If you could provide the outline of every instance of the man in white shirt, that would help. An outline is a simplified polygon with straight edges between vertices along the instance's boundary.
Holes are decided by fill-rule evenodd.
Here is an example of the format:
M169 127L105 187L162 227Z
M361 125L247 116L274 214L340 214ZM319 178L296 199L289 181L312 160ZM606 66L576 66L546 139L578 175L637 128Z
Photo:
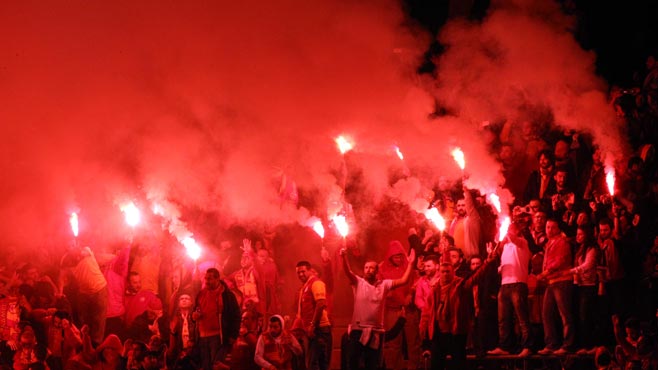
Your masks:
M381 359L384 329L384 304L387 293L391 290L406 284L409 278L415 257L415 251L412 249L409 255L406 269L402 277L394 280L390 279L377 280L378 264L374 261L366 261L364 267L364 277L359 277L353 273L348 263L346 249L342 249L340 253L344 270L352 286L354 295L354 307L352 321L349 328L348 363L348 369L359 370L359 361L363 355L366 370L374 370L379 368Z
M499 347L487 353L491 355L507 355L514 346L511 342L511 335L514 329L513 322L518 322L520 329L520 345L522 349L518 356L523 357L530 355L530 330L528 300L528 286L527 286L529 263L531 256L527 241L520 234L519 226L513 222L509 228L507 236L500 246L500 265L498 269L501 276L501 285L498 296Z

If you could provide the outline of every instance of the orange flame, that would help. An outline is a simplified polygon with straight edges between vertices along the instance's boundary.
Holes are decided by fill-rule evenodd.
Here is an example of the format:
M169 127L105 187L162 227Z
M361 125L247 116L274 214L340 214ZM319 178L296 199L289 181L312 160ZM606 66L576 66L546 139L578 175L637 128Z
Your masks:
M195 261L197 261L201 254L201 248L197 243L193 237L189 236L181 240L181 244L186 248L186 251L189 257L193 259Z
M343 155L347 152L353 149L354 145L353 142L352 142L345 137L341 135L336 138L335 141L337 145L339 150Z
M444 218L442 217L437 208L433 207L430 209L425 210L425 215L428 220L429 220L436 226L438 230L443 231L444 231L446 227L446 223Z
M509 216L505 216L502 220L499 229L499 236L498 241L501 243L506 236L508 232L511 221Z
M325 235L325 231L321 221L319 220L318 220L314 222L312 226L313 230L323 239Z
M500 199L498 195L494 193L491 193L489 196L489 200L494 207L498 213L501 213L501 206Z
M606 168L606 182L608 190L611 196L613 196L615 191L615 183L616 179L615 172L614 168L610 167Z
M454 159L462 171L465 169L465 157L463 151L459 148L455 148L451 153Z
M349 231L349 226L344 215L337 215L332 218L333 222L340 235L344 238L348 235Z
M397 146L395 146L394 149L396 153L400 160L404 160L404 157L399 147Z
M73 212L71 215L69 220L74 237L78 237L79 231L79 229L78 216L76 212Z
M129 226L133 228L138 225L141 219L140 211L133 202L130 202L119 207L124 214L125 221Z

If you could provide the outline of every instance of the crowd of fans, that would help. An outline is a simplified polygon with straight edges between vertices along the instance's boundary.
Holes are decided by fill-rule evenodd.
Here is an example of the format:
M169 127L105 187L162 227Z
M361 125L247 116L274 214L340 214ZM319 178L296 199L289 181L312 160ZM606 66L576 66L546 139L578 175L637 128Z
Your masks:
M608 192L603 154L585 133L559 129L559 123L520 120L488 125L482 131L502 165L506 184L517 200L511 207L512 222L504 240L496 242L497 215L481 194L460 183L441 182L435 190L433 203L448 220L446 231L440 232L426 221L418 221L409 231L408 246L391 240L384 262L370 260L353 241L333 255L323 248L320 267L300 260L294 268L300 283L293 310L282 306L281 297L294 294L281 289L280 267L270 238L245 239L240 243L223 242L218 253L220 264L205 266L164 257L158 247L128 245L109 255L78 247L70 248L52 271L5 256L0 301L0 367L18 369L330 369L334 342L332 307L340 303L333 292L346 276L354 295L354 312L341 341L341 369L401 369L465 367L467 352L479 357L547 355L595 357L599 368L655 369L658 365L656 318L658 314L658 176L653 143L658 142L658 63L650 57L643 85L630 89L612 88L610 101L627 126L632 155L617 164L615 193Z

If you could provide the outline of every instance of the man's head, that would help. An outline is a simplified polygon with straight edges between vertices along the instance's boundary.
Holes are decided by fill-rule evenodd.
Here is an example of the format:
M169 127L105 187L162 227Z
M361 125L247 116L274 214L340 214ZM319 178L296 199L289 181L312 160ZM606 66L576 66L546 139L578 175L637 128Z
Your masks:
M585 226L589 224L589 216L587 212L581 211L583 212L579 212L576 220L576 224L579 226Z
M187 309L191 309L193 305L193 301L191 295L186 293L184 293L179 296L178 301L178 308L186 310Z
M306 261L301 261L297 263L296 268L296 272L299 279L302 283L306 283L309 278L313 275L310 262Z
M249 331L253 331L256 330L259 324L259 315L257 311L255 310L246 310L242 313L241 320L241 325Z
M53 327L60 329L60 328L64 328L68 327L70 320L70 316L68 312L60 310L57 310L52 316L52 321Z
M447 285L451 283L453 281L454 277L454 270L453 266L449 263L444 262L440 264L439 271L439 276L440 280L439 280L441 285Z
M438 257L434 255L430 255L430 256L425 257L423 267L425 274L429 279L434 278L437 272L438 272L439 264L439 259Z
M546 213L542 212L536 212L533 216L533 229L538 232L540 231L544 231L546 226L547 218L547 217Z
M567 176L568 170L564 167L558 167L556 170L554 177L556 184L559 189L566 187L567 183Z
M455 210L459 218L460 217L465 217L467 213L466 210L466 202L464 198L460 198L462 199L458 199L456 204L455 205Z
M378 266L377 262L370 260L364 263L364 279L370 282L374 281L378 272Z
M157 351L147 351L143 356L141 362L143 369L148 370L158 370L159 368L158 360L159 354Z
M273 315L269 320L269 329L270 333L273 337L277 337L281 335L283 327L283 321L280 315Z
M625 325L625 330L627 337L631 338L633 341L637 341L641 335L641 327L640 322L638 319L634 318L630 318L625 321L624 327Z
M266 249L262 248L257 251L257 257L258 263L263 264L269 259L269 251Z
M562 233L561 232L559 224L557 220L551 218L546 221L546 234L548 238L553 238L558 236Z
M614 228L613 226L613 222L608 218L604 218L599 221L599 238L602 240L606 240L611 238L612 236L612 232Z
M482 258L478 256L473 256L470 258L470 262L469 266L471 271L474 271L478 269L482 264Z
M457 268L462 262L463 260L463 253L461 249L454 247L449 249L448 250L448 258L453 267Z
M569 144L564 140L558 140L556 144L555 143L554 155L557 161L564 161L567 159L569 152Z
M555 158L553 154L550 150L543 150L539 153L538 157L539 165L540 170L551 170L554 166L555 162Z
M533 215L541 211L541 204L540 200L536 199L532 199L529 203L529 207Z
M246 252L242 254L241 261L241 266L243 269L247 269L253 266L253 259L250 253Z
M138 272L132 271L134 272L130 272L128 280L129 288L131 291L135 292L135 293L140 291L142 286L141 282L141 278Z
M215 268L209 268L206 272L204 279L206 287L211 290L214 290L218 288L220 284L220 275L219 271Z

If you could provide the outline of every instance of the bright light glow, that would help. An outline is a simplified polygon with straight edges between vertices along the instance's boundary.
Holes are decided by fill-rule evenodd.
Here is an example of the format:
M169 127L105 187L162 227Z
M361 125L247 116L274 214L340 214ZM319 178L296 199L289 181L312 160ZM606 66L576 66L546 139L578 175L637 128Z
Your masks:
M353 149L354 145L353 142L352 142L345 137L341 135L336 138L335 141L337 145L339 150L343 155L347 152Z
M313 230L322 238L324 238L325 234L325 231L321 221L319 220L318 220L314 222L312 226Z
M404 160L404 157L401 151L398 146L395 146L394 148L396 153L400 160Z
M344 215L337 215L332 218L333 222L340 235L344 238L348 235L349 231L349 226Z
M162 206L158 203L153 203L152 207L152 211L155 215L164 216L164 210Z
M121 211L123 212L125 217L125 221L129 226L133 228L138 225L141 219L140 211L133 202L128 202L130 203L125 204L120 207Z
M501 243L506 236L508 232L511 221L509 216L505 216L502 220L499 229L499 237L498 239Z
M181 243L186 249L187 255L195 261L197 261L201 254L201 248L194 239L195 238L189 237L185 237L181 242Z
M465 169L465 159L463 151L459 148L455 148L451 153L454 159L462 171Z
M433 207L430 209L426 209L425 214L426 218L432 222L437 228L439 230L443 232L444 231L446 227L446 223L444 218L442 217L437 208Z
M500 199L498 195L494 193L491 193L489 196L489 200L490 202L494 207L498 213L501 213L501 206Z
M614 194L616 177L614 168L610 167L607 167L605 173L606 171L606 182L608 190L611 196L615 195Z
M73 212L71 215L69 220L74 237L78 237L79 231L79 229L78 216L76 212Z

